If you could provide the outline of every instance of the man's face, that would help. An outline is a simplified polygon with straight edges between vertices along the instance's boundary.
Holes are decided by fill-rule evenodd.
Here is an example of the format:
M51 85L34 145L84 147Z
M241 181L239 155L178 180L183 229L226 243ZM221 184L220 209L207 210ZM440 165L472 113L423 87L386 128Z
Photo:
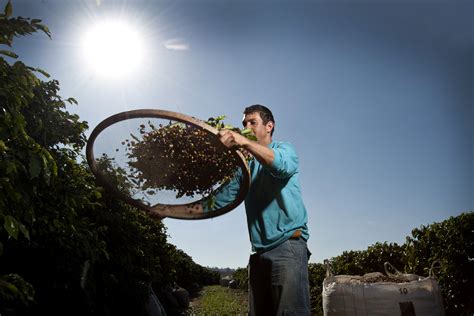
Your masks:
M250 128L253 132L256 137L258 142L264 141L267 137L271 140L271 131L273 127L273 122L268 122L267 124L263 124L262 118L258 112L252 112L254 113L246 114L243 121L243 126L246 128Z

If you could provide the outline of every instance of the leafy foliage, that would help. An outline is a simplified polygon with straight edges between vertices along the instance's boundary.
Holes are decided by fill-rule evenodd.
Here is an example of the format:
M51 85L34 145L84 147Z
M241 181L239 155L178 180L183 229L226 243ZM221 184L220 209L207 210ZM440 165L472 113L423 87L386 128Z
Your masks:
M384 263L389 262L396 267L403 267L405 254L404 245L400 246L395 243L386 243L388 242L381 243L377 243L368 247L367 250L361 251L345 251L340 255L331 259L329 263L333 274L336 275L344 274L351 275L362 275L371 272L384 272Z
M238 288L244 290L248 290L248 272L247 268L238 268L233 274L233 279L237 281L238 285Z
M323 315L322 302L322 295L321 297L323 281L326 275L326 269L324 265L320 263L310 263L308 266L309 278L310 288L311 310L312 313L318 315Z
M63 99L59 94L59 84L57 80L42 81L35 75L49 76L46 72L26 65L20 61L9 62L3 57L16 59L16 54L8 50L1 50L0 62L0 314L5 315L81 315L140 314L152 284L158 287L184 279L188 268L201 273L194 278L208 277L192 260L167 243L166 229L162 223L151 219L141 212L116 200L96 184L80 152L87 141L84 132L89 127L78 116L67 111L65 106L78 104L73 98ZM38 19L12 18L12 4L8 2L0 19L0 44L11 47L14 36L31 34L39 30L49 35L49 31ZM178 272L175 267L181 256L186 263Z
M0 287L2 288L2 292L0 292L0 298L2 302L6 302L6 304L16 308L18 304L23 305L27 305L33 301L34 291L33 287L20 276L16 274L7 274L9 275L0 276Z
M413 229L412 236L407 237L407 247L406 270L413 273L427 276L434 261L440 261L440 269L435 272L443 294L444 303L447 314L458 315L468 312L472 314L474 311L474 298L471 291L474 287L474 212L464 213L456 217L452 217L442 222Z
M185 288L191 288L194 283L195 283L201 286L204 285L210 285L219 284L220 278L220 274L216 271L212 271L207 268L194 263L193 259L188 255L181 250L170 244L171 259L174 264L173 272L175 276L175 282L181 286Z
M34 19L19 17L12 18L13 11L13 7L11 1L8 1L4 9L4 12L0 14L0 44L12 46L13 38L17 36L23 36L32 34L40 30L44 32L47 36L51 37L49 29L43 24L41 24L39 19Z

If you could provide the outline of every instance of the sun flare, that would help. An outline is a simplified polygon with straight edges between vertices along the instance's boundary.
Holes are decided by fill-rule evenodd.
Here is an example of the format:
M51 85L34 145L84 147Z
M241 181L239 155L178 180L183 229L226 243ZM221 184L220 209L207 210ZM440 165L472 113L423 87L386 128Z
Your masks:
M94 24L85 34L82 40L83 57L90 71L102 76L110 78L118 78L126 76L138 70L144 59L144 50L143 41L140 32L132 24L122 20L109 20Z

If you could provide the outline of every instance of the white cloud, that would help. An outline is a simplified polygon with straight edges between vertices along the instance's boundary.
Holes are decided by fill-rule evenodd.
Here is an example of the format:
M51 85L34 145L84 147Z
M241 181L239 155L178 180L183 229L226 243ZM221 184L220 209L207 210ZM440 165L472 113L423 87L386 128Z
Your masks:
M182 51L190 49L189 48L189 44L184 41L185 40L178 38L174 38L176 39L171 39L164 42L164 43L165 48L172 50Z

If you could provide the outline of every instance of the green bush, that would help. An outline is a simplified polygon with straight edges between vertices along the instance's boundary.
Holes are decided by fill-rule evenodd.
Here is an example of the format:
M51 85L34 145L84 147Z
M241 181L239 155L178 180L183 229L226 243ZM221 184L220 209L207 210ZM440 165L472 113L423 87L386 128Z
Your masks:
M371 272L384 272L384 262L390 262L393 266L401 268L404 267L405 249L404 245L401 246L395 243L379 242L368 247L367 250L361 251L344 251L343 254L330 259L329 262L332 272L335 275L347 274L348 275L362 275Z
M0 17L0 45L7 46L7 50L0 49L0 134L0 315L99 315L122 314L140 315L144 300L148 297L151 284L157 286L185 281L189 274L201 282L215 282L215 276L195 264L190 257L166 242L166 230L162 222L153 220L138 210L117 200L95 184L94 179L80 152L87 141L84 133L89 126L78 117L66 111L66 104L78 104L73 98L64 100L59 94L59 84L56 80L44 81L36 76L49 77L48 73L23 64L11 50L14 37L31 34L39 30L49 35L49 30L36 19L12 17L12 6L9 1ZM186 265L178 266L183 261Z
M340 255L330 259L329 264L334 275L346 274L351 275L361 275L371 272L384 272L384 262L389 262L395 267L408 273L413 273L423 276L427 276L434 261L440 261L440 269L436 271L436 276L442 291L444 302L444 307L448 315L471 315L474 310L474 299L471 292L474 287L474 264L472 258L474 258L474 212L468 212L441 222L414 229L411 236L407 237L405 245L398 245L394 243L377 243L362 251L345 251ZM312 310L317 314L322 314L321 288L325 273L322 264L310 265L310 279Z
M414 229L411 236L407 238L407 248L406 271L422 275L428 275L430 267L434 261L440 261L440 269L435 272L442 291L446 312L450 315L459 315L463 314L470 315L474 314L474 297L472 293L474 285L474 212L464 213L456 217L451 217L445 221Z
M232 276L235 281L237 281L238 285L238 288L244 290L248 291L248 269L246 268L239 268L235 270Z
M0 312L25 309L40 305L48 300L47 292L52 293L65 288L75 291L74 280L79 280L83 263L88 259L97 260L103 255L105 247L100 241L94 225L88 218L80 216L83 211L97 209L97 199L100 194L85 177L85 169L76 162L80 148L86 143L83 131L87 128L87 124L65 110L65 102L75 103L74 99L63 100L57 93L59 89L57 81L43 82L36 76L36 72L48 77L45 72L25 65L20 60L10 64L0 56L0 247L1 263L0 274L17 275L23 286L18 286L9 278L4 278L0 286ZM49 30L35 19L11 18L12 8L9 1L0 17L0 44L11 46L14 36L30 34L42 29L49 36ZM1 55L14 59L16 55L9 50L0 50ZM17 299L5 299L14 287L18 292Z
M309 278L310 288L311 310L312 314L317 315L323 315L322 302L322 289L323 281L326 276L326 268L323 264L319 263L310 263L308 266Z
M194 283L196 283L201 286L208 285L212 285L219 284L220 276L218 272L210 270L195 263L192 258L181 250L172 245L170 245L171 256L170 257L173 262L173 267L174 279L177 284L182 287L187 289L191 288Z

